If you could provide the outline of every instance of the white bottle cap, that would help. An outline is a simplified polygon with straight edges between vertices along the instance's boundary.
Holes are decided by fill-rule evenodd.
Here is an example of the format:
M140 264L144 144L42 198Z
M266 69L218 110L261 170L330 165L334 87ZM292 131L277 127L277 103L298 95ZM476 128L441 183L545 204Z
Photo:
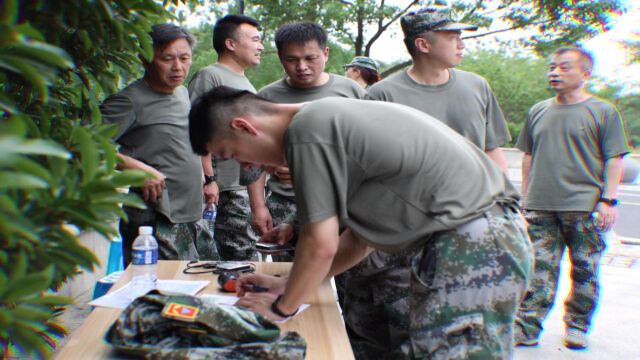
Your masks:
M151 235L153 232L153 227L149 226L140 226L139 229L139 234L142 235Z

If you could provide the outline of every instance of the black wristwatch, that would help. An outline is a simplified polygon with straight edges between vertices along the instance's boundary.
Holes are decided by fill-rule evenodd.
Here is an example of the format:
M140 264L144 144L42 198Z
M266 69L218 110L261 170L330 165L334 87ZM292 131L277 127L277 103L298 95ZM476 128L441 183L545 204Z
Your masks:
M296 309L293 313L289 314L286 314L279 309L277 305L282 296L283 295L279 295L276 300L272 303L271 307L271 311L275 314L283 318L289 318L293 316L297 313L299 309Z
M213 175L204 175L204 185L207 185L211 183L216 181L217 180L217 176L215 174Z
M619 204L619 200L614 198L609 198L601 197L598 201L598 202L602 202L609 205L610 206L614 207L618 205Z

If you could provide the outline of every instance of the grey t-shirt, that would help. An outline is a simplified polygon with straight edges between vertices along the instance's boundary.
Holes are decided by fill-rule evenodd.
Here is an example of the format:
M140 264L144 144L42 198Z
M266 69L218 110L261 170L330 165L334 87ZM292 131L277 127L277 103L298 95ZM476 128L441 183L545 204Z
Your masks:
M444 122L460 134L470 140L481 149L489 150L502 146L511 140L505 119L494 95L485 79L475 74L457 69L449 69L450 78L447 83L439 85L424 85L416 82L404 71L396 74L371 86L368 90L369 99L393 102L409 106L422 111Z
M104 123L118 124L119 128L115 139L120 146L121 153L143 162L163 173L166 177L166 187L159 200L153 205L156 210L164 215L173 223L195 222L202 217L203 190L202 185L202 169L200 159L193 151L190 143L188 131L189 124L188 117L190 105L187 89L182 86L176 88L173 94L160 93L151 89L141 78L108 99L100 106Z
M479 216L497 201L515 203L519 196L502 172L480 149L439 121L420 111L398 104L335 98L329 98L305 104L293 118L284 136L285 155L292 172L299 220L301 224L315 223L334 216L377 248L389 252L396 252L409 247L421 245L434 232L452 229Z
M220 64L217 63L203 68L196 73L189 84L189 93L192 103L202 94L215 88L223 85L242 90L247 90L255 94L256 90L246 77L232 71ZM218 180L217 181L220 191L227 191L245 189L239 184L239 180L241 165L236 161L231 159L222 161L215 160L215 169Z
M629 152L620 116L614 106L602 100L592 97L578 104L564 105L557 104L554 98L543 101L533 106L530 110L517 142L516 146L525 153L532 155L525 205L527 209L554 211L592 211L600 195L603 184L604 163L607 159L624 154Z
M291 87L284 78L274 82L266 86L259 91L258 95L277 103L298 103L322 99L328 97L341 97L359 99L363 99L366 94L365 90L354 81L343 76L333 74L329 74L330 78L326 84L316 87L304 89ZM295 196L293 188L289 185L281 182L277 176L271 175L267 184L269 190L279 195L292 198Z

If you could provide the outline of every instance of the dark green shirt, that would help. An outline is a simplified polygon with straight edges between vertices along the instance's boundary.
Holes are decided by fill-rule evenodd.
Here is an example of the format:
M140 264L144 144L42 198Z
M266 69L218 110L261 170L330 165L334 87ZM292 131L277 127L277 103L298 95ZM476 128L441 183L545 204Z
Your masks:
M121 153L143 162L163 173L166 177L166 187L161 197L153 206L173 223L193 222L202 218L203 189L202 184L202 167L199 157L192 150L188 133L190 104L187 89L183 86L176 88L173 94L160 93L151 89L141 78L118 93L108 98L101 106L103 122L120 125L115 139L120 146Z
M422 111L445 123L457 132L470 140L482 150L489 150L502 146L511 140L506 121L494 95L485 79L473 73L455 69L449 69L450 77L449 81L440 85L424 85L416 82L404 71L396 74L371 86L368 90L368 97L374 100L388 101L409 106Z
M204 93L222 85L231 87L242 90L247 90L255 94L256 90L247 78L230 70L224 66L217 63L200 69L195 75L189 84L189 94L192 102ZM246 188L239 184L240 171L241 167L238 161L232 160L216 161L215 165L215 169L217 177L217 182L220 191L240 190Z
M333 74L329 74L329 81L325 84L317 87L309 88L295 88L289 85L285 79L278 80L266 86L259 91L258 95L277 103L298 103L316 100L331 97L340 97L362 99L365 97L366 93L364 89L354 81L343 76ZM293 189L290 185L281 182L277 176L273 175L269 178L267 185L269 190L279 195L292 198L295 196Z
M621 118L614 106L602 100L592 97L578 104L564 105L557 104L554 98L543 101L533 106L530 110L516 145L522 151L533 156L528 182L525 207L532 210L565 211L592 211L600 195L604 180L604 164L607 159L628 153L628 149Z
M422 244L434 232L452 229L479 216L497 201L517 202L518 194L499 168L477 147L441 122L418 110L397 104L338 98L328 98L305 104L293 118L285 134L284 140L286 157L292 173L295 187L298 218L301 224L315 223L334 216L377 248L391 253Z

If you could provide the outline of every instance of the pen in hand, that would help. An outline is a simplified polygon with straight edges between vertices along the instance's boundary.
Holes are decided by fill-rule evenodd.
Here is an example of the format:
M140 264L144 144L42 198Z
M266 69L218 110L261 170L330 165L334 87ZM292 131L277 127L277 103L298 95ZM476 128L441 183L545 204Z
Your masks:
M263 292L268 292L269 290L268 288L262 287L261 286L249 283L245 284L243 284L242 287L245 291L254 292L258 292L256 293Z

